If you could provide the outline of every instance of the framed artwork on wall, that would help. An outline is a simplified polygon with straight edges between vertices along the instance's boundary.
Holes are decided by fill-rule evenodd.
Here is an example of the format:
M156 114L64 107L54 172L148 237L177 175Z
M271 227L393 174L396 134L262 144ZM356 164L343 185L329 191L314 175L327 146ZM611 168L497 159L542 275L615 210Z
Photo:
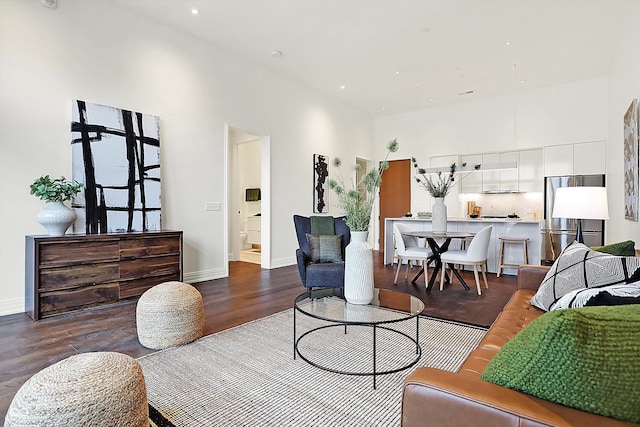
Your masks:
M314 194L313 201L313 213L326 213L329 209L329 192L327 180L329 175L328 168L328 158L326 155L314 154L314 160L313 171L314 177L313 181L314 185L313 194Z
M638 105L638 100L634 99L628 109L624 116L624 187L625 219L638 222L639 213L638 211L639 205L639 158L639 123L640 119Z
M74 231L90 234L112 232L161 230L161 205L159 117L73 99L72 104L71 138L72 154L72 178L83 183L85 188L73 201L72 206L78 215Z

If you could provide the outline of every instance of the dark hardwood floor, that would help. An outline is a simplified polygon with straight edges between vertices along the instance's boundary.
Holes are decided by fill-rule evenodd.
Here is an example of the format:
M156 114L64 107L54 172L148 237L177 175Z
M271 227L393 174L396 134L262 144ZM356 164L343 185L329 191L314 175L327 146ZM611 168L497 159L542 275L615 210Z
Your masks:
M135 320L136 299L110 306L90 309L34 322L24 313L0 317L0 416L4 419L8 406L20 386L36 372L71 355L93 351L115 351L124 353L136 358L155 351L144 348L137 340ZM304 291L295 266L263 271L257 264L231 262L230 277L194 284L203 296L205 311L205 334L210 334L290 308L295 297ZM484 289L481 297L474 290L466 291L455 281L440 293L436 284L431 292L426 292L423 277L414 286L404 279L404 266L397 285L393 284L395 269L391 266L384 266L382 252L374 252L376 286L395 289L420 297L426 304L425 315L485 326L489 326L516 289L516 277L510 276L496 278L496 274L488 274L489 289ZM463 271L463 276L470 285L474 284L473 274ZM409 280L419 270L415 267L409 270Z

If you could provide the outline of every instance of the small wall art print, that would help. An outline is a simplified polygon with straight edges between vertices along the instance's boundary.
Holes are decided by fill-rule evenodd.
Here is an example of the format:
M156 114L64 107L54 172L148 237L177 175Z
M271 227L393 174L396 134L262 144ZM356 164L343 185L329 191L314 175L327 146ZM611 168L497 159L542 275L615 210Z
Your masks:
M84 184L84 188L71 204L79 216L73 230L90 234L112 232L148 231L161 229L160 134L159 117L74 99L72 109L71 135L72 157L72 178Z
M639 213L638 211L639 205L639 158L639 123L640 119L639 115L638 100L634 99L628 109L624 116L624 197L625 219L638 222Z
M314 154L314 191L313 204L314 202L313 211L315 213L326 213L329 209L329 192L327 180L329 175L328 166L328 157L324 155Z

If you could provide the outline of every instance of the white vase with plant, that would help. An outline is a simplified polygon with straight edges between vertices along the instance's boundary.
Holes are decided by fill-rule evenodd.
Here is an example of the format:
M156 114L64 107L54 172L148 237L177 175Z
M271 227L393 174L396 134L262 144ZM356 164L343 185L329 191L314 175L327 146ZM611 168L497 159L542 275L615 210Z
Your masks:
M416 159L412 158L413 165L415 170L415 179L422 187L426 189L435 200L432 210L432 231L435 233L445 233L447 230L447 208L444 202L446 196L460 180L456 180L456 175L457 167L456 162L450 165L448 174L441 171L436 171L435 176L427 175L426 169L420 167L417 163ZM480 164L473 166L473 170L479 170L481 166ZM463 162L462 167L464 168L467 164Z
M54 179L53 180L47 174L35 180L30 186L30 193L48 203L40 210L36 216L38 222L46 228L50 236L62 236L77 217L75 212L64 204L64 202L70 200L79 193L83 185L82 183L75 181L67 181L65 177Z
M351 233L351 241L345 249L345 299L352 304L369 304L373 297L374 284L372 247L368 244L367 240L372 211L382 180L382 174L389 166L387 161L389 154L398 150L398 143L396 138L387 144L387 155L377 168L373 168L363 176L358 182L351 180L351 188L347 189L341 174L338 179L328 179L328 186L334 190L338 197L338 206L346 212L346 221ZM340 158L334 158L333 165L340 171L341 162ZM356 173L360 170L360 165L356 165L354 169Z

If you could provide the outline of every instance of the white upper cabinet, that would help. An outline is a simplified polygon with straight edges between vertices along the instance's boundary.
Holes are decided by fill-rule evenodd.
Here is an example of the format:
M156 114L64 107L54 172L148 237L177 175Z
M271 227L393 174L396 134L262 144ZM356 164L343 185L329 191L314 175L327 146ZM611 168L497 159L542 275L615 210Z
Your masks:
M550 146L544 147L544 176L556 176L573 175L573 145L559 145L557 146Z
M500 153L500 164L512 163L516 163L516 168L506 169L500 170L500 191L507 192L515 192L519 191L518 174L518 164L519 157L517 151L513 151L507 152Z
M594 142L574 144L574 175L582 175L605 174L606 170L606 143L602 141L600 142Z
M606 172L606 142L600 141L598 142L593 142L544 147L544 176L550 176L580 175L603 174Z
M543 149L523 150L519 152L518 170L519 192L544 192L543 163Z
M482 172L483 185L482 186L483 192L495 192L500 191L500 170L489 170ZM492 153L488 154L482 154L482 165L495 165L501 163L500 153Z
M460 188L460 193L482 193L483 189L482 178L483 174L481 170L476 172L460 173L460 178L461 180L459 184ZM462 165L466 163L468 167L470 167L478 164L482 164L482 155L478 154L479 155L464 155L460 157L460 164Z

